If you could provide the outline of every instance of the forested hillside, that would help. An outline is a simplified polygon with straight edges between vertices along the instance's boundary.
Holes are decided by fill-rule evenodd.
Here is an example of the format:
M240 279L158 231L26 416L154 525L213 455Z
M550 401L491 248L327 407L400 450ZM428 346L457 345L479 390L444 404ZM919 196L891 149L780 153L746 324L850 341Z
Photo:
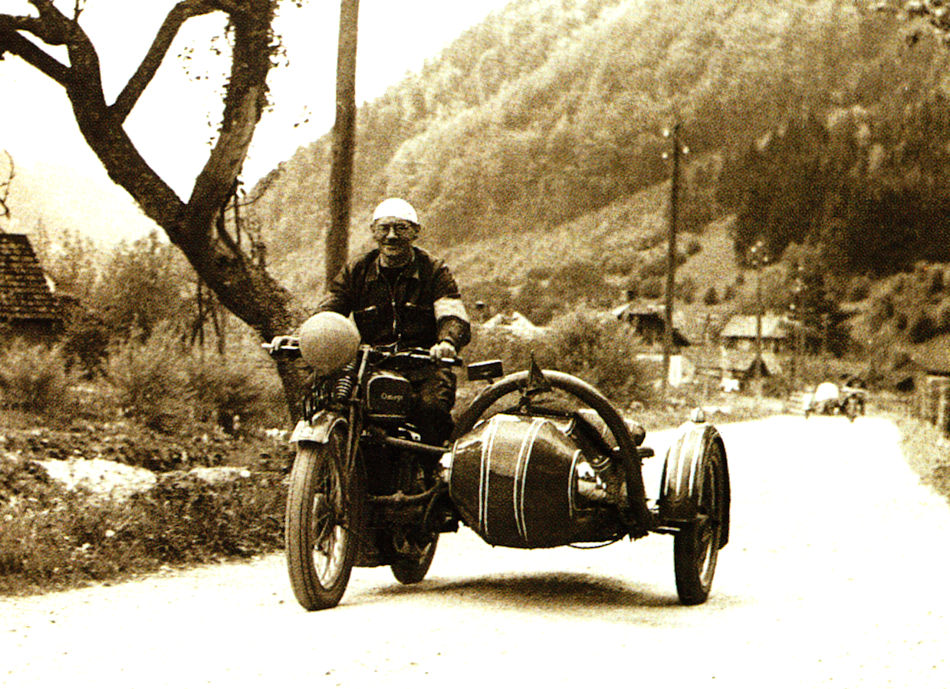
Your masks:
M681 221L687 231L701 232L707 223L728 217L740 265L750 245L761 239L774 262L786 254L808 264L816 291L837 289L843 298L852 275L880 276L911 268L915 262L947 260L950 145L950 108L943 91L947 49L925 35L911 43L895 17L871 11L863 0L744 0L518 0L470 30L423 68L359 110L352 248L361 246L369 210L384 195L404 195L418 207L426 225L424 244L438 245L466 267L462 278L470 284L490 280L516 286L559 276L583 274L650 295L656 291L655 247L665 224L669 144L662 131L677 121L691 153L685 159ZM279 268L294 288L313 294L321 282L330 136L301 149L266 180L267 190L255 208ZM530 239L534 252L516 251Z

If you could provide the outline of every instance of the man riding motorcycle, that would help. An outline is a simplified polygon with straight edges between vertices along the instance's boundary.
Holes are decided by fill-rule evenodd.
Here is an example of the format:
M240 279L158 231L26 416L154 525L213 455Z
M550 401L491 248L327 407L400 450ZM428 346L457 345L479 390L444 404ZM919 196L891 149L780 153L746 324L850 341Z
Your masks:
M347 316L352 314L363 342L372 345L392 345L400 348L419 347L429 349L433 360L455 357L470 340L470 322L453 275L445 263L414 245L421 229L415 209L404 199L389 198L379 204L373 212L371 228L377 247L347 264L334 279L316 312L332 311ZM455 402L456 378L451 368L434 364L402 372L412 383L418 399L411 419L418 425L424 442L441 445L451 433L453 424L450 412Z

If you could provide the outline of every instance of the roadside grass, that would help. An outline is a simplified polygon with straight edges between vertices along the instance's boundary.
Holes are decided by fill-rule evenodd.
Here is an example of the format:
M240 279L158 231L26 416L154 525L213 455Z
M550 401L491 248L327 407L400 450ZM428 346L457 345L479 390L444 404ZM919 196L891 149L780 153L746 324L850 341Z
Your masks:
M181 470L160 474L153 488L124 500L95 495L83 490L69 490L50 480L41 464L7 453L0 460L0 595L25 595L101 582L118 581L169 566L189 565L257 555L282 547L283 515L286 490L283 473L271 471L246 471L239 477L221 484L209 483Z
M950 503L950 441L934 426L918 419L905 416L896 416L895 420L901 433L902 451L910 466L920 477L925 484L929 485Z

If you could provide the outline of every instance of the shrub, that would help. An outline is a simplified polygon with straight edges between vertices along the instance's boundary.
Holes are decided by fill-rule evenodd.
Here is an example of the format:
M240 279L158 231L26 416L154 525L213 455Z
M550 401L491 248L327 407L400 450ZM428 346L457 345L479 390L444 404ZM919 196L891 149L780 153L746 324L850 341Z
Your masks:
M235 416L239 416L243 425L250 423L259 426L283 425L286 421L286 406L279 380L271 371L270 365L246 356L234 355L225 357L217 353L202 356L191 353L186 360L185 367L190 398L194 400L196 417L201 421L216 421L229 431L237 430L229 425Z
M124 413L140 420L147 426L156 430L167 431L193 419L190 404L192 395L183 361L187 355L179 341L160 329L143 343L138 342L137 338L132 338L112 351L106 363L105 378L116 392L120 406Z
M275 550L281 546L283 513L286 492L280 472L250 472L247 476L215 486L184 472L165 473L153 488L126 501L109 499L92 500L82 492L69 491L50 482L40 466L9 454L0 456L0 486L13 487L13 497L0 490L0 595L32 592L96 581L120 579L135 573L153 571L165 564L212 562L223 557L244 557Z
M471 344L467 346L463 353L465 360L469 362L492 359L501 359L506 373L527 368L531 354L541 351L547 346L543 340L532 340L515 337L509 334L490 329L486 329L474 326Z
M584 312L576 311L559 317L552 322L543 361L539 360L544 366L566 372L581 378L599 389L610 398L625 403L632 399L645 399L648 394L637 359L634 340L619 321L600 319Z
M719 304L719 299L718 294L714 286L710 286L705 292L702 300L704 305L709 306L713 306Z
M72 377L67 371L65 359L61 348L42 345L29 345L20 340L13 340L0 355L0 400L4 407L22 409L56 416L72 406L73 398L71 391Z
M647 400L651 391L644 384L644 375L636 359L636 344L628 329L618 321L611 319L605 320L583 311L574 311L555 318L548 327L548 331L544 336L533 340L516 338L509 335L483 329L475 329L471 345L464 351L464 356L469 362L486 359L501 359L507 373L522 370L529 366L532 355L542 368L556 369L576 376L595 386L615 402L625 404L632 399Z

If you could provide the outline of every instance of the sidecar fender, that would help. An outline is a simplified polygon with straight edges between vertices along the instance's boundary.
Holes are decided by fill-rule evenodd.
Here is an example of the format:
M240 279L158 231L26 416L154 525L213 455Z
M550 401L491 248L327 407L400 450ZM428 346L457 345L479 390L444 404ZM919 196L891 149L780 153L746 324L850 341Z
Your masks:
M338 424L345 424L345 420L337 414L321 411L314 415L310 421L302 420L298 421L290 437L290 443L313 443L326 444L331 434Z
M699 512L699 479L703 471L704 463L712 461L714 457L721 457L723 482L721 498L724 502L724 518L720 548L726 544L729 534L729 504L732 500L725 446L717 429L709 423L688 422L682 425L666 456L662 474L660 497L658 503L660 523L666 525L680 525L693 521ZM712 451L713 444L718 446L719 453Z

